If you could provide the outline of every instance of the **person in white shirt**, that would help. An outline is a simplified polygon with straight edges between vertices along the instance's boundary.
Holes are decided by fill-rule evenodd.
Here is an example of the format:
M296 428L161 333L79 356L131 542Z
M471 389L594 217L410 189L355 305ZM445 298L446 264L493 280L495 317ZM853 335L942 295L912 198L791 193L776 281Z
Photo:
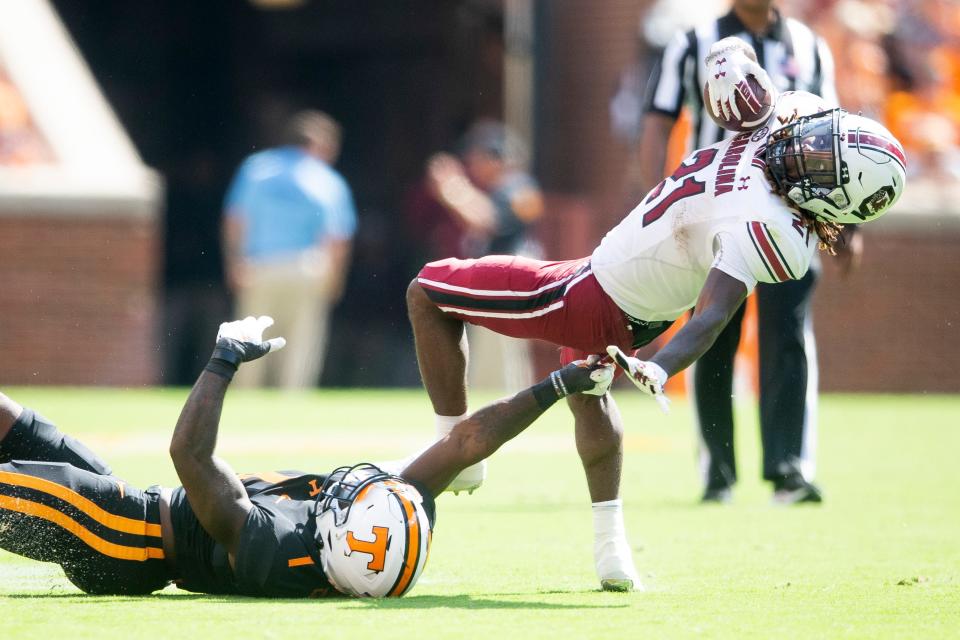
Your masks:
M333 166L341 149L341 128L327 113L308 110L294 115L288 124L288 144L263 150L249 156L237 171L226 197L223 236L227 281L241 318L253 314L260 309L270 309L278 325L300 347L283 352L262 367L246 369L238 377L239 386L254 387L270 385L294 390L316 386L322 373L329 337L330 314L344 292L358 216L349 184Z

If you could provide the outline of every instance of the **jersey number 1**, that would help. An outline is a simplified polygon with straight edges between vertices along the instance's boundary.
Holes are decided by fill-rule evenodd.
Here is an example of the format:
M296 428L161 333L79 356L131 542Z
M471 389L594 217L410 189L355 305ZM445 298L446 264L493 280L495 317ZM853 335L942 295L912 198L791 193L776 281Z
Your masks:
M687 162L682 163L672 175L659 183L649 194L643 204L648 204L661 196L668 182L672 183L670 189L662 199L654 206L643 214L643 227L648 226L663 216L670 206L682 199L703 193L706 189L706 183L698 180L692 175L705 168L713 162L718 152L718 149L705 149L697 151ZM677 183L681 178L686 178L681 182Z

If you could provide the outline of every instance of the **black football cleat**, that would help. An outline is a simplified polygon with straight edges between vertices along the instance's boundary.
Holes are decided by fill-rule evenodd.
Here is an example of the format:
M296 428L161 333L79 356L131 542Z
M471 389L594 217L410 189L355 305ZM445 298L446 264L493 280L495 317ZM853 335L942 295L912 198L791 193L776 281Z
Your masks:
M814 484L805 480L799 473L794 473L774 482L774 491L772 499L773 504L786 506L796 504L808 503L817 504L822 503L823 499L821 490Z
M700 500L701 504L729 504L732 500L732 489L727 486L722 487L708 488L705 490Z

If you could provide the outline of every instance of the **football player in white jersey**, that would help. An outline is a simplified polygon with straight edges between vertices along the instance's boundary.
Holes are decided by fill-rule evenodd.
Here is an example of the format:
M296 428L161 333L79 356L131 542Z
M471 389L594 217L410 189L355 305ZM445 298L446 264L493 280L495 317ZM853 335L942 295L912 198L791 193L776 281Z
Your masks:
M595 353L611 353L638 388L661 398L667 378L695 362L709 347L758 282L778 283L803 277L817 248L830 252L840 236L841 224L868 222L886 213L904 190L905 160L902 147L890 132L873 120L837 109L823 110L817 97L797 92L778 95L773 115L755 129L692 153L607 235L590 257L572 261L545 262L509 256L489 256L475 260L448 259L427 264L409 286L407 296L422 378L434 408L438 433L442 435L466 413L466 344L462 323L474 323L513 337L542 339L561 345L565 363ZM611 396L571 396L567 401L575 417L576 443L585 470L594 511L596 567L603 589L624 590L640 587L625 534L619 488L622 453L622 424ZM694 312L684 327L646 363L623 353L647 344L690 308ZM486 469L478 464L462 473L450 489L474 489L482 482ZM730 85L712 93L722 101L744 88Z

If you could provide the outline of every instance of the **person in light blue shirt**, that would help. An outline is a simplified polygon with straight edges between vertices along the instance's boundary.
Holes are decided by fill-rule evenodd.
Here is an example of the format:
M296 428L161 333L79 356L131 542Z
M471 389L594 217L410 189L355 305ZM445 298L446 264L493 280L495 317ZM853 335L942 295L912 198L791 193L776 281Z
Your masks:
M289 145L268 149L249 156L239 168L226 197L224 238L227 282L236 298L237 312L244 317L252 309L268 309L280 328L301 346L273 362L274 367L257 369L238 381L249 386L276 385L288 388L310 387L318 381L324 359L329 310L340 299L347 272L357 216L350 188L342 176L332 167L340 152L341 129L329 115L314 110L295 114L289 126Z

